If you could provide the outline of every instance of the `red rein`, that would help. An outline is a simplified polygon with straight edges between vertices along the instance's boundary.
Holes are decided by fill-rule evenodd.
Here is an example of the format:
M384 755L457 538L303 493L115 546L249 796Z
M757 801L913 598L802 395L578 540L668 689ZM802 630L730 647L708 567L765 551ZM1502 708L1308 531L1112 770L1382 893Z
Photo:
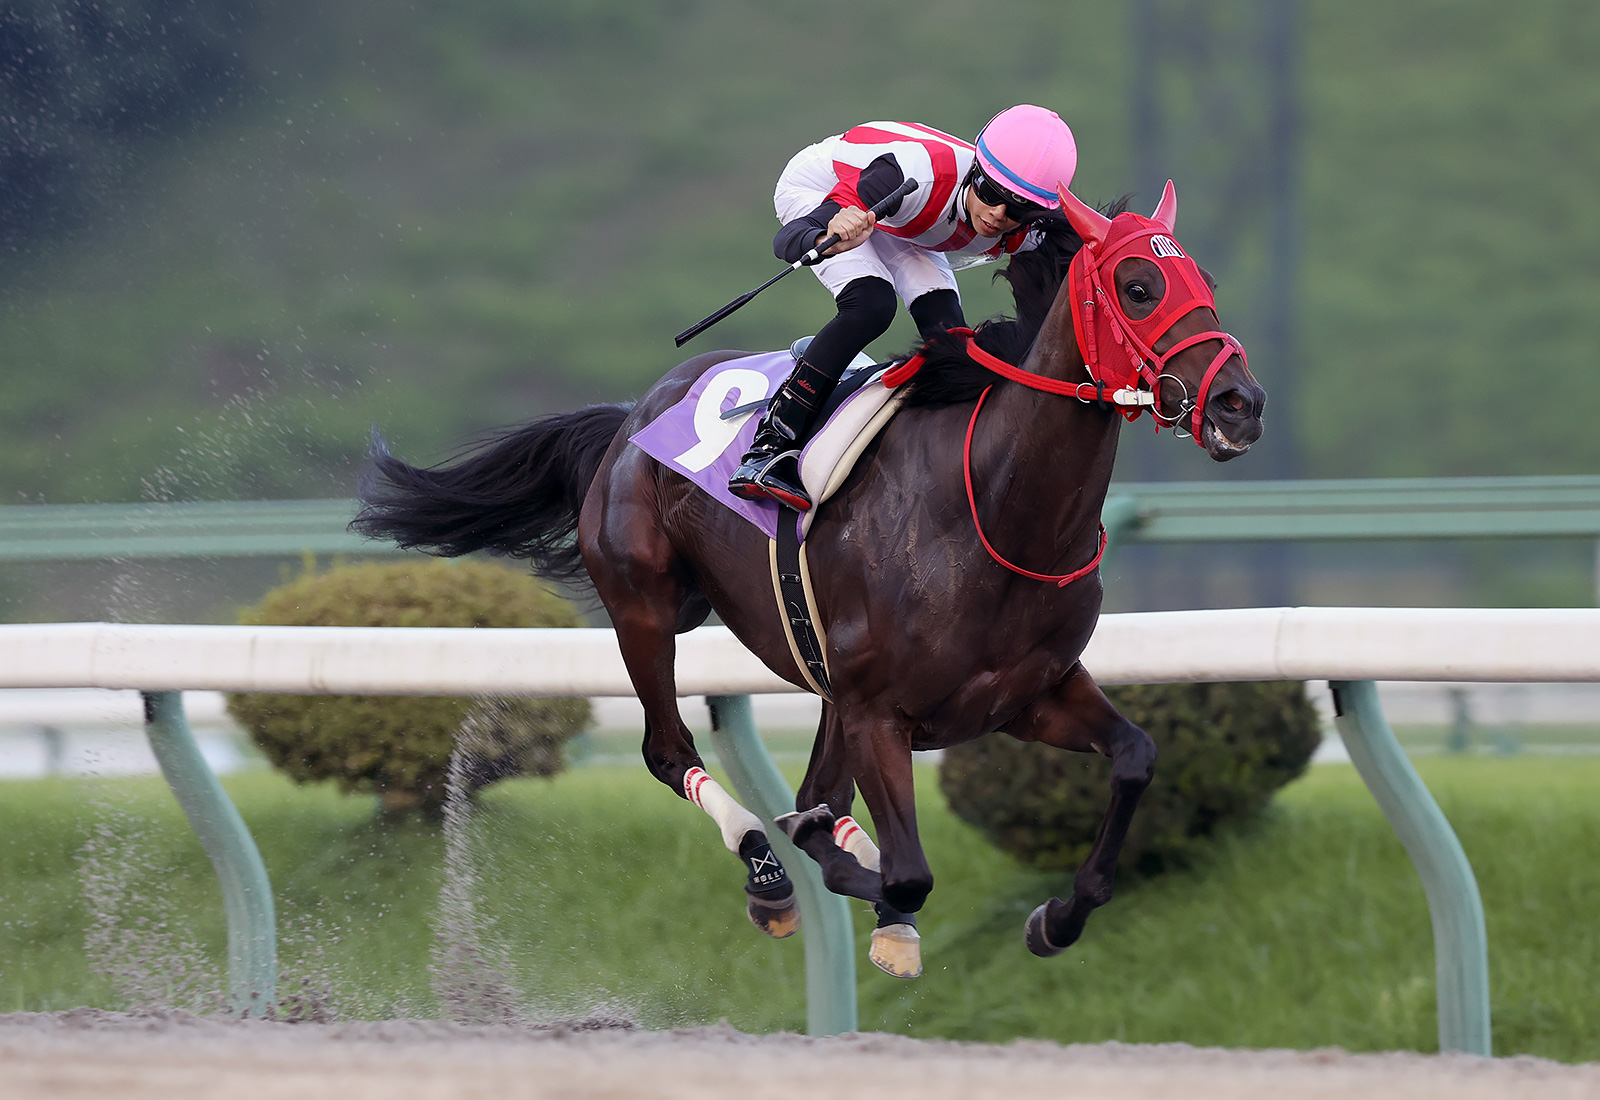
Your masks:
M1095 570L1101 562L1107 546L1108 536L1103 523L1099 527L1099 543L1097 551L1090 562L1077 570L1061 575L1049 575L1033 572L1013 564L997 552L987 539L982 529L976 505L971 466L971 445L978 414L988 394L994 387L988 386L980 395L969 423L965 438L963 453L964 474L967 497L976 529L982 544L993 560L1007 569L1024 576L1041 581L1055 581L1058 587L1064 587Z
M978 415L988 394L994 387L988 386L980 395L969 422L963 447L963 469L967 496L974 524L982 544L993 560L1010 571L1036 580L1056 582L1058 587L1063 587L1095 570L1103 559L1107 544L1107 533L1102 523L1097 552L1088 564L1067 574L1055 575L1036 573L1013 564L996 551L983 532L976 505L971 463L971 446ZM1074 396L1082 400L1109 400L1094 383L1070 383L1045 377L1009 364L978 346L970 329L950 330L966 337L966 351L973 360L993 372L1030 388L1059 395ZM883 385L893 388L910 379L923 365L923 356L919 354L885 373L882 378Z

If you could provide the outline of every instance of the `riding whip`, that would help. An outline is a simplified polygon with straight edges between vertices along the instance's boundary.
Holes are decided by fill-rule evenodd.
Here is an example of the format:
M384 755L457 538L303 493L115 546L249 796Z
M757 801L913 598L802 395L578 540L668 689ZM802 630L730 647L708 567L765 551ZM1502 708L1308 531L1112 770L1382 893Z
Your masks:
M689 340L739 309L760 293L794 270L818 261L826 250L839 242L841 235L833 234L824 239L799 259L753 290L742 295L699 322L674 337L675 345L680 347ZM886 209L898 200L914 191L919 186L916 180L908 178L894 191L872 207L868 212L880 218Z

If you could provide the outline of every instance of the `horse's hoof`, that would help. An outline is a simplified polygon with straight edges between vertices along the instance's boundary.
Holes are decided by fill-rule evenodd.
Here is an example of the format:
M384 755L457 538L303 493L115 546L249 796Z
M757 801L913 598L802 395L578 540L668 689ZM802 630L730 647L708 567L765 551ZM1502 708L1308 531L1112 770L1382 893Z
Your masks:
M894 924L873 929L868 957L879 969L892 976L903 978L914 978L921 975L922 969L919 934L914 926L907 924Z
M1053 957L1061 953L1064 949L1051 943L1046 933L1046 914L1050 902L1046 901L1031 912L1025 926L1025 942L1029 951L1039 957Z
M747 891L747 912L753 924L765 934L776 939L783 939L791 936L799 929L800 919L794 892L791 886L786 892L776 897L763 897Z
M819 830L825 830L830 839L835 820L834 814L826 804L821 804L808 810L786 813L772 820L797 847L801 847L808 838Z

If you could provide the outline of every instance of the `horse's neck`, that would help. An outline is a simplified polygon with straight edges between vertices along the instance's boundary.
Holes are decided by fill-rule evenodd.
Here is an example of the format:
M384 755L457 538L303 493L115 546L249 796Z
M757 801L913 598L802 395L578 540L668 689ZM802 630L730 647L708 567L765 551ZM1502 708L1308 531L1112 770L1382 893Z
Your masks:
M1004 496L1012 507L1026 508L1029 529L1039 531L1038 538L1066 552L1066 538L1078 543L1097 533L1096 523L1108 492L1121 420L1108 406L1010 384L994 394L981 415L985 421L974 438L974 476L992 485L1005 485ZM1062 290L1022 367L1056 380L1088 379L1083 358L1076 344L1067 294Z

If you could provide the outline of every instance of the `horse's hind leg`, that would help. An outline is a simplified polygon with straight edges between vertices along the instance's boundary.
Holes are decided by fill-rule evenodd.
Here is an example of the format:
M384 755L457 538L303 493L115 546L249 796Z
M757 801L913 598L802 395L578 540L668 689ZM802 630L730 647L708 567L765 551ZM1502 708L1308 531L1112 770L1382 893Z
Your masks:
M635 510L622 538L609 523L579 529L586 565L616 629L619 647L647 719L642 749L647 768L658 780L705 811L718 824L725 846L743 860L747 869L747 908L752 922L775 939L792 935L799 925L793 886L771 849L762 822L708 775L678 708L675 678L675 635L697 594L683 581L676 556L664 534L652 525L638 522Z
M825 702L810 761L796 799L797 810L776 820L794 844L820 864L824 885L833 893L879 903L882 898L882 881L878 869L878 851L849 815L855 786L849 770L838 712Z
M1027 921L1025 939L1030 952L1045 957L1057 954L1079 938L1090 912L1111 899L1115 868L1137 805L1153 775L1156 748L1147 734L1117 712L1080 664L1048 694L1004 730L1022 741L1036 741L1069 751L1101 753L1111 758L1111 797L1089 854L1075 875L1072 897L1065 901L1055 897L1036 908Z

